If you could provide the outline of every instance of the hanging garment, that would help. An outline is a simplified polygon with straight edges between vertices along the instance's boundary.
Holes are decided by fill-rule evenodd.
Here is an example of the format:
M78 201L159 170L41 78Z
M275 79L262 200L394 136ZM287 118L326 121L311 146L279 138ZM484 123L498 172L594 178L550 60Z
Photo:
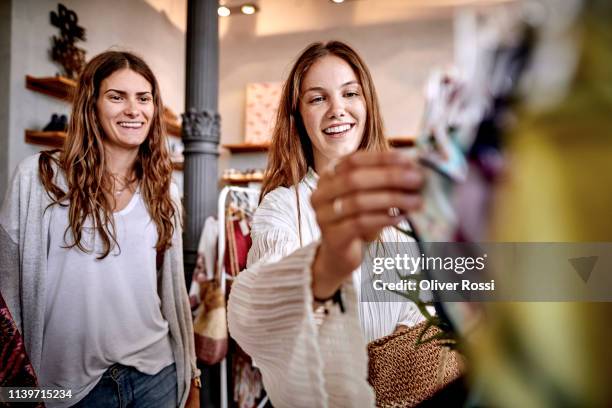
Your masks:
M5 302L0 292L0 387L38 387L37 379L27 354L25 348L21 335ZM37 403L34 407L44 407L43 403Z
M192 311L195 311L201 303L200 283L213 279L215 275L215 267L217 259L217 242L219 234L219 224L215 218L211 216L206 219L200 238L198 246L196 263L192 278L192 282L189 291L190 304Z
M239 408L253 408L257 407L262 396L263 386L260 371L252 365L251 358L240 348L238 344L234 342L233 345L232 363L232 368L234 383L234 401Z
M250 231L251 219L247 212L231 203L227 210L226 223L227 249L225 255L225 268L228 274L232 276L237 276L239 272L246 268L248 252L252 243L250 235Z
M253 196L239 192L231 192L230 200L226 209L226 251L224 259L225 271L231 276L236 277L246 266L248 254L252 243L250 235L250 230L254 211L257 206L257 200L252 200ZM239 408L253 408L257 407L265 394L259 369L253 366L251 359L237 344L233 342L232 352L233 400Z

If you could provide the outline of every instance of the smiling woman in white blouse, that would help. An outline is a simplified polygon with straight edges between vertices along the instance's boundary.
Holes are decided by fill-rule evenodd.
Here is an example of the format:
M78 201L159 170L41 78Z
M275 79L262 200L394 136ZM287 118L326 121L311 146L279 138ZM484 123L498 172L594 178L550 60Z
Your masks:
M367 359L366 342L391 334L400 327L416 325L422 318L416 307L408 302L361 302L358 287L361 277L362 245L375 241L407 241L407 237L399 234L391 227L403 221L394 208L404 213L420 208L421 202L419 192L423 182L422 172L414 160L388 148L373 82L365 63L353 49L340 41L310 44L298 57L284 85L272 141L260 205L254 216L251 234L253 243L249 253L247 269L239 275L232 288L228 307L229 331L261 370L265 388L274 406L283 407L374 406L374 394L367 382Z

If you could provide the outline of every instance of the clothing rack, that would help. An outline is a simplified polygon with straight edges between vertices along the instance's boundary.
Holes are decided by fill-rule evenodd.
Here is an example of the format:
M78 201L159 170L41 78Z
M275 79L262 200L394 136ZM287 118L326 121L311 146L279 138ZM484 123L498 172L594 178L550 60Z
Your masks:
M220 287L224 297L226 293L226 279L234 279L226 274L224 261L225 257L226 241L226 233L225 226L226 212L228 204L228 199L237 201L246 200L245 205L251 202L256 203L261 192L257 189L233 186L226 186L220 191L218 202L218 218L220 227L218 237L217 265L220 278ZM228 408L228 400L227 377L228 373L227 366L227 361L225 357L220 364L220 398L221 408ZM259 405L263 408L263 404L267 401L267 395Z

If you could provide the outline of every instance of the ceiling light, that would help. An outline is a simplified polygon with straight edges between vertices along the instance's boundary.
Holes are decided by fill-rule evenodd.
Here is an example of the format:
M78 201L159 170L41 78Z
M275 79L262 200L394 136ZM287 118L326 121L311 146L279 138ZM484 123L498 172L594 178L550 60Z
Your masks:
M231 13L230 9L228 7L224 6L219 6L218 9L218 15L222 17L226 17L230 15Z
M344 0L330 0L334 3L339 4L344 2Z
M251 15L255 13L257 11L255 6L251 4L245 4L241 6L241 12L244 14Z

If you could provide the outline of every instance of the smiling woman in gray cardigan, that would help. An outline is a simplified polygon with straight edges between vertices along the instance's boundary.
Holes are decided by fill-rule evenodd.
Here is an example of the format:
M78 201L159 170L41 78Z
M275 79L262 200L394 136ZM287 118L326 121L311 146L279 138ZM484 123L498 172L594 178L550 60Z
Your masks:
M157 81L144 61L129 52L105 52L90 60L79 78L67 140L61 152L44 152L26 159L17 168L0 211L0 289L20 331L41 386L71 390L71 398L46 402L48 407L85 406L94 401L113 407L133 402L185 406L199 406L199 372L195 364L191 316L183 273L180 201L176 187L170 182L171 166L163 135L162 106Z

